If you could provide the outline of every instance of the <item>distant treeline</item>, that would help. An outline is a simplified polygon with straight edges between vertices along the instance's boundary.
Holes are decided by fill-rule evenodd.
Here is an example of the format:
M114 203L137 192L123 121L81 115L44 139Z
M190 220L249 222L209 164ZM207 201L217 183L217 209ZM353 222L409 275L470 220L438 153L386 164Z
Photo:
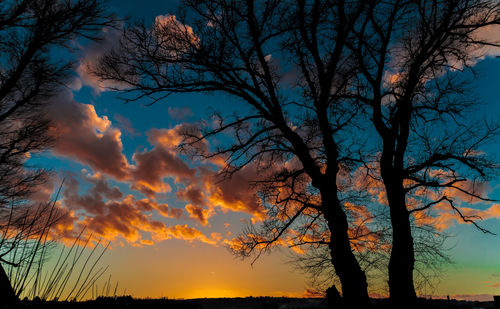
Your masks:
M136 299L129 296L121 296L119 297L99 297L95 300L79 302L65 302L45 301L37 300L21 302L21 308L34 308L39 309L52 308L56 309L71 308L85 309L106 306L107 309L123 308L172 309L216 309L220 308L229 309L260 309L283 308L293 309L322 308L327 308L325 299L315 298L299 298L265 297L229 298L214 298L192 299L184 300L163 298L161 299ZM494 302L463 301L459 300L431 299L419 299L420 308L458 308L478 308L491 309L496 308ZM387 308L389 299L371 299L374 308Z

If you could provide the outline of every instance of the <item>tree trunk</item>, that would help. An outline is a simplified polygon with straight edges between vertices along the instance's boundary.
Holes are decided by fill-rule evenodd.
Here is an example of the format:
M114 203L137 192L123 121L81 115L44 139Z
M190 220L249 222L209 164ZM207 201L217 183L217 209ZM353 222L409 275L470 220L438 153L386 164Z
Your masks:
M391 300L398 302L404 301L415 302L416 296L413 281L414 259L414 250L410 224L409 215L405 204L401 205L396 205L390 208L392 228L393 228L392 245L392 250L389 265L389 287Z
M330 250L332 263L339 278L342 286L342 302L335 305L334 308L340 308L344 306L347 308L367 308L370 304L367 288L366 274L365 275L352 251L348 235L348 225L347 218L335 193L327 192L322 193L322 199L325 211L325 217L327 220L331 234L330 243Z
M404 188L401 179L392 171L387 174L387 168L382 167L382 176L384 180L390 211L392 230L392 249L388 268L389 272L389 289L391 302L395 305L400 306L408 306L415 303L416 299L416 295L413 281L414 259L414 255L413 238L411 232L410 215L407 209Z
M1 304L0 308L12 308L17 304L18 300L18 299L12 287L9 279L3 267L0 264L0 304Z

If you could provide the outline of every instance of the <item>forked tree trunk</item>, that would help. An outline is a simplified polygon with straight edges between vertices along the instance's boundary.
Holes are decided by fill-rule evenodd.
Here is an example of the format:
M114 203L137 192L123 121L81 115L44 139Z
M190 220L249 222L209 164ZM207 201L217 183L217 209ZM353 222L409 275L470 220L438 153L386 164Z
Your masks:
M0 264L0 308L12 308L16 305L18 301L18 297L16 296L9 279L3 267Z
M325 214L331 234L330 245L331 260L342 286L342 300L337 302L332 308L367 308L370 304L367 288L366 274L365 275L352 251L348 235L348 225L347 218L341 207L335 191L335 193L329 192L322 192L323 205L329 205L324 208L329 210ZM329 302L334 300L330 298Z

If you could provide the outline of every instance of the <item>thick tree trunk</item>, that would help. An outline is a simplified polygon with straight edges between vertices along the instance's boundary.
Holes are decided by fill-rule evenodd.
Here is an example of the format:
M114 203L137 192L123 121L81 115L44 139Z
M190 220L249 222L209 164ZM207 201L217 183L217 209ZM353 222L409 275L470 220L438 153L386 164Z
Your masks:
M414 255L413 238L411 234L411 230L409 216L405 203L395 203L390 207L391 221L393 230L392 241L392 250L389 265L389 288L391 301L398 304L409 303L414 303L416 298L413 280L414 260Z
M0 308L12 308L17 304L18 300L18 299L12 287L9 279L3 267L0 264Z
M335 193L329 192L322 192L323 203L328 211L325 211L325 216L327 220L331 234L330 244L330 248L332 263L339 278L342 286L342 299L341 303L337 303L333 308L340 308L344 306L347 308L367 308L370 302L367 290L367 283L365 275L352 251L348 235L348 225L347 218L341 207L335 191Z
M410 215L407 209L406 204L405 193L401 177L398 177L398 173L391 168L382 164L381 171L385 186L390 210L392 229L392 249L388 268L389 272L389 289L391 302L395 305L400 306L410 306L416 302L416 295L413 281L414 259L414 253L413 238L411 232Z

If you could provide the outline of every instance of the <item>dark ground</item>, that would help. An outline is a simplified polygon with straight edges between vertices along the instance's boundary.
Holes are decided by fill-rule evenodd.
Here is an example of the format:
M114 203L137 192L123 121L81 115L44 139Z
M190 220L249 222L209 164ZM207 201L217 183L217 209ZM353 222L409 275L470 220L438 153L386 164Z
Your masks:
M249 309L293 309L326 308L325 300L317 298L316 299L261 297L235 298L205 299L176 300L170 299L134 299L128 296L124 297L120 297L98 298L97 300L80 302L56 302L34 301L23 301L20 309L64 309L68 308L87 309L93 309L104 308L109 309L136 308L159 309ZM493 302L476 302L452 300L448 302L447 300L433 300L419 299L419 303L418 308L438 308L442 309L455 308L471 309L474 308L496 308ZM373 299L373 308L388 308L388 303L386 299Z

